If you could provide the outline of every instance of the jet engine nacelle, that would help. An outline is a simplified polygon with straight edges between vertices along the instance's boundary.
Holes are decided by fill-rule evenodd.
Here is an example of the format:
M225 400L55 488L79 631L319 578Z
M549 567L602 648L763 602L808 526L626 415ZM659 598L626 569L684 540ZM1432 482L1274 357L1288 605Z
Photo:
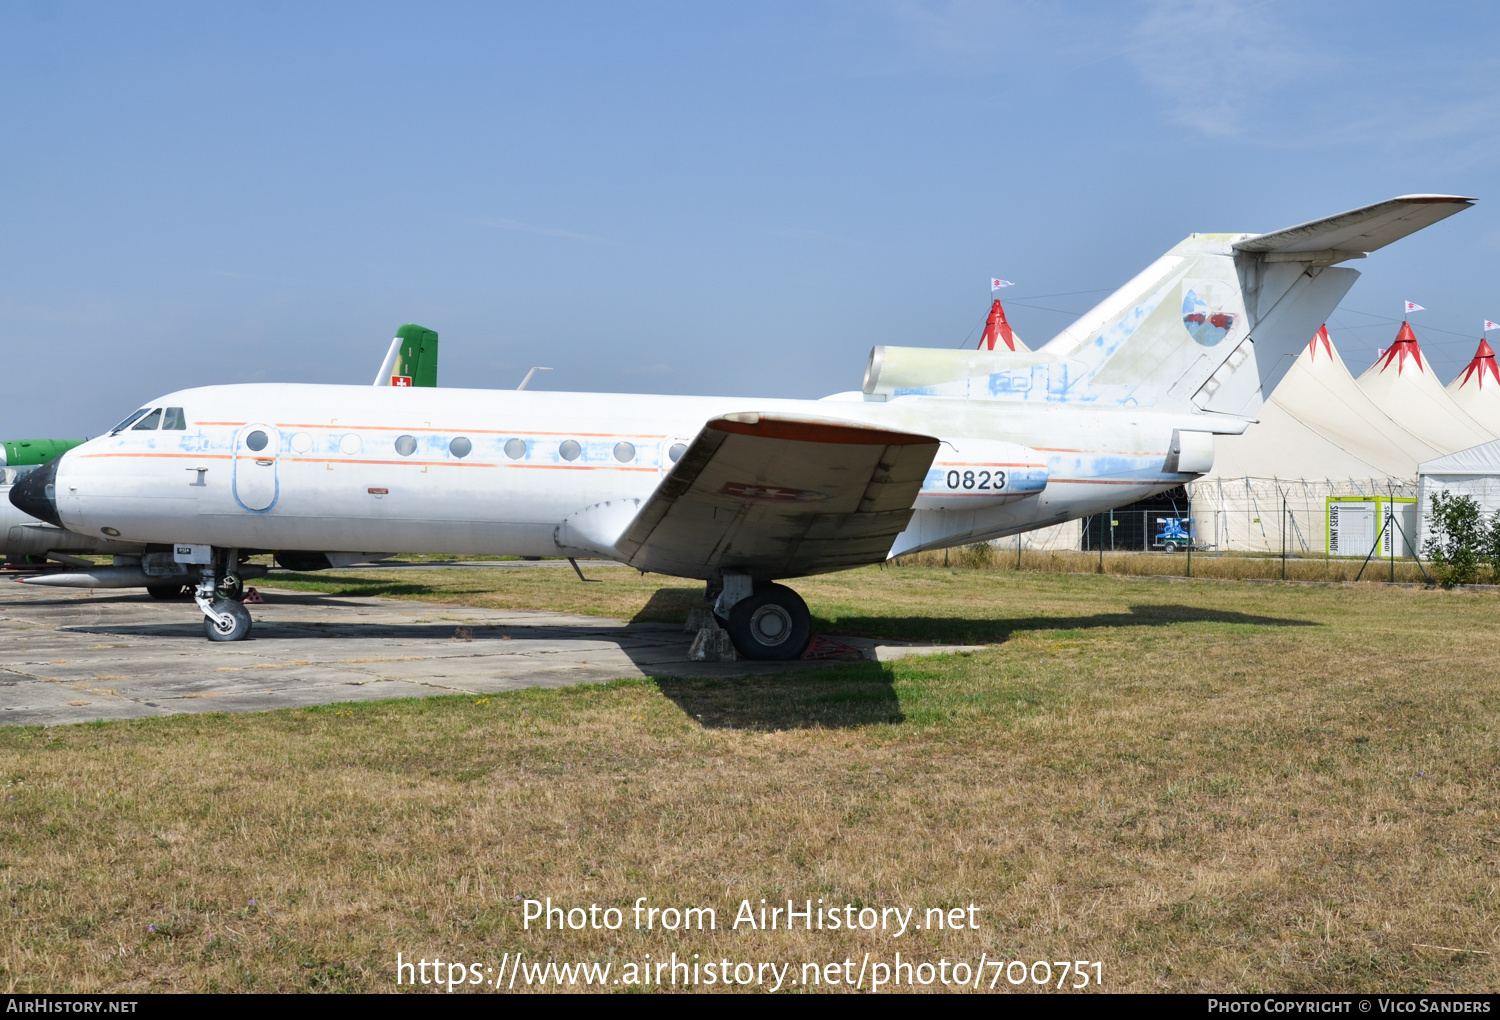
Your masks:
M1037 495L1045 489L1048 481L1047 459L1036 450L1013 443L996 440L961 439L944 442L932 464L913 507L918 510L953 509L975 509L1008 503Z

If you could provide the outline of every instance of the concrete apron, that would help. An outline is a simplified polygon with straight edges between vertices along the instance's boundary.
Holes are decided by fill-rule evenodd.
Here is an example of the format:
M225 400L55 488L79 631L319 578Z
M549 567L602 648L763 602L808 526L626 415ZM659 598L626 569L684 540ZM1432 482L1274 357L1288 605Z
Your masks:
M137 591L76 592L0 583L0 725L47 725L201 712L245 712L330 703L451 694L488 694L529 687L554 687L649 676L719 678L769 674L829 663L692 662L687 658L692 638L678 624L627 624L620 620L548 612L473 608L394 599L337 596L261 588L266 603L250 606L255 625L249 641L211 644L203 636L202 617L191 602L161 602ZM908 655L969 650L975 646L937 645L840 638L871 660L886 661Z

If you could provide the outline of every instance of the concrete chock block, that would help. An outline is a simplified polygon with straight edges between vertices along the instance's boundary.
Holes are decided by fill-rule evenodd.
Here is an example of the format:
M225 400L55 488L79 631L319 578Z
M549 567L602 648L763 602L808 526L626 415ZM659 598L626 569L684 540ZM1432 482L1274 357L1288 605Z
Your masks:
M719 624L710 607L693 608L689 614L684 629L685 633L696 633L705 628L718 628Z
M701 628L697 632L690 647L689 660L697 662L732 662L739 659L728 632L715 625Z

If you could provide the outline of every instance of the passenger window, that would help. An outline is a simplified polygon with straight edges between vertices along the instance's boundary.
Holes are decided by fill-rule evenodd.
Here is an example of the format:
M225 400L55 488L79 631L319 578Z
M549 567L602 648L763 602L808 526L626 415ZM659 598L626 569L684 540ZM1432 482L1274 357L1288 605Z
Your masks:
M522 440L518 438L512 438L505 443L504 450L505 454L512 460L518 460L525 456L527 451L527 444Z
M186 430L187 426L185 420L183 407L167 407L161 428L165 430Z
M157 408L152 411L134 425L131 430L155 430L159 427L162 415L162 408Z
M468 438L459 436L453 439L450 444L450 453L455 457L461 459L467 456L472 450L472 443Z
M397 453L404 457L412 455L417 450L417 442L414 436L408 435L401 435L395 441L394 446Z
M580 444L573 440L569 439L560 444L559 448L559 452L563 459L570 461L576 460L580 456L581 452Z
M686 444L680 443L676 443L669 449L668 453L670 460L675 464L687 450Z
M111 435L117 434L127 428L149 410L149 408L144 408L139 410L121 422L114 428L110 432Z

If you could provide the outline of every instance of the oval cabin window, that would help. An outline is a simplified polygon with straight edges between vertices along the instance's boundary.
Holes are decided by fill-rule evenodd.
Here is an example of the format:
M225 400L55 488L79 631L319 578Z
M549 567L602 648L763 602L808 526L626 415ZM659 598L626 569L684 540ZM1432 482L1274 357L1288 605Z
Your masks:
M449 444L450 453L455 457L461 459L467 456L472 450L472 443L467 437L456 437Z
M578 459L581 454L581 449L580 444L573 440L566 440L559 446L559 452L563 459L570 461Z
M415 452L417 445L416 439L410 435L401 435L395 441L395 450L403 457L410 456Z

